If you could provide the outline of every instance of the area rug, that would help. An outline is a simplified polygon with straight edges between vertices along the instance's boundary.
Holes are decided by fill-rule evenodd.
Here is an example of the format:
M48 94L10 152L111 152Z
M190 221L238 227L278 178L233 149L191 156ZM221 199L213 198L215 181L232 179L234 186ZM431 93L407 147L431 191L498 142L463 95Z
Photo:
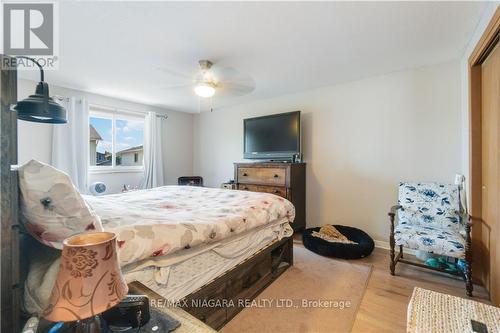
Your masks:
M362 300L371 271L371 266L353 261L338 260L320 256L306 249L302 245L294 244L294 265L285 272L257 297L255 301L250 304L231 320L220 332L227 333L240 332L312 332L316 333L325 332L350 332L353 325L357 310Z

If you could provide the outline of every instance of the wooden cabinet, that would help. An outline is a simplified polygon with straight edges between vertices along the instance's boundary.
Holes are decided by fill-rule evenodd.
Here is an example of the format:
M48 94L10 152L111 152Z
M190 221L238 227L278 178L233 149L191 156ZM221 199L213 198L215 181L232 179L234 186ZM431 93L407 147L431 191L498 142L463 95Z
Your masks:
M305 188L305 177L306 163L285 163L275 162L267 163L234 163L235 181L238 190L246 190L256 192L262 192L271 193L287 199L292 202L295 207L296 215L294 222L292 224L294 231L302 231L305 227L306 223Z

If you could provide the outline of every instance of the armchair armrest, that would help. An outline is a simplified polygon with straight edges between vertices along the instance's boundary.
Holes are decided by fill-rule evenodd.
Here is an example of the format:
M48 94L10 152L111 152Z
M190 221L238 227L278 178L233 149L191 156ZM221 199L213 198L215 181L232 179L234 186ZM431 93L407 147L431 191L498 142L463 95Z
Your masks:
M396 214L398 209L399 210L402 206L400 205L395 205L393 206L392 206L389 213L388 214L389 216L394 217Z
M468 269L467 273L470 278L471 271L470 267L472 260L472 245L471 232L471 228L473 224L473 221L478 218L476 218L468 214L466 222L464 223L465 227L465 238L466 242L465 251L465 257L467 264ZM472 287L468 285L466 290L472 292Z
M480 219L471 215L467 215L467 219L465 223L465 225L470 227L474 224L475 224L474 220L480 220Z

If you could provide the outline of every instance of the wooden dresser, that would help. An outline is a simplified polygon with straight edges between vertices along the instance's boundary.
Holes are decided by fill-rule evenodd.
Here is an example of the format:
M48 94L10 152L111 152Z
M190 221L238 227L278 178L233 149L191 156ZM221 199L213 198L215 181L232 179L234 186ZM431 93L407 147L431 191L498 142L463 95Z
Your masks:
M292 224L294 231L301 231L305 228L306 222L305 190L306 184L306 163L301 163L264 162L264 163L234 163L235 181L237 189L258 192L264 192L276 194L291 201L295 207L296 211L296 217Z

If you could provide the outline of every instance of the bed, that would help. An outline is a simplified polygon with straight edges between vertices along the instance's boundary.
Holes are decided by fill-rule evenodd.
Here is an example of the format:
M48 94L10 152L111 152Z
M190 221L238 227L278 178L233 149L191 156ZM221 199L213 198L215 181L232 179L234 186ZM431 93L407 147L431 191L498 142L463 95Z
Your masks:
M292 229L289 224L293 221L295 214L294 206L287 200L272 194L220 189L180 186L167 186L151 189L97 197L80 195L74 188L68 176L52 167L36 161L31 161L19 169L19 177L21 197L21 220L32 236L46 246L35 246L28 275L26 281L24 299L26 312L35 313L42 309L58 267L58 251L64 238L74 233L98 230L112 231L117 235L118 251L123 273L127 281L147 287L168 300L179 304L189 312L216 329L221 327L242 309L242 301L252 299L292 264ZM226 301L224 306L207 306L203 300Z

